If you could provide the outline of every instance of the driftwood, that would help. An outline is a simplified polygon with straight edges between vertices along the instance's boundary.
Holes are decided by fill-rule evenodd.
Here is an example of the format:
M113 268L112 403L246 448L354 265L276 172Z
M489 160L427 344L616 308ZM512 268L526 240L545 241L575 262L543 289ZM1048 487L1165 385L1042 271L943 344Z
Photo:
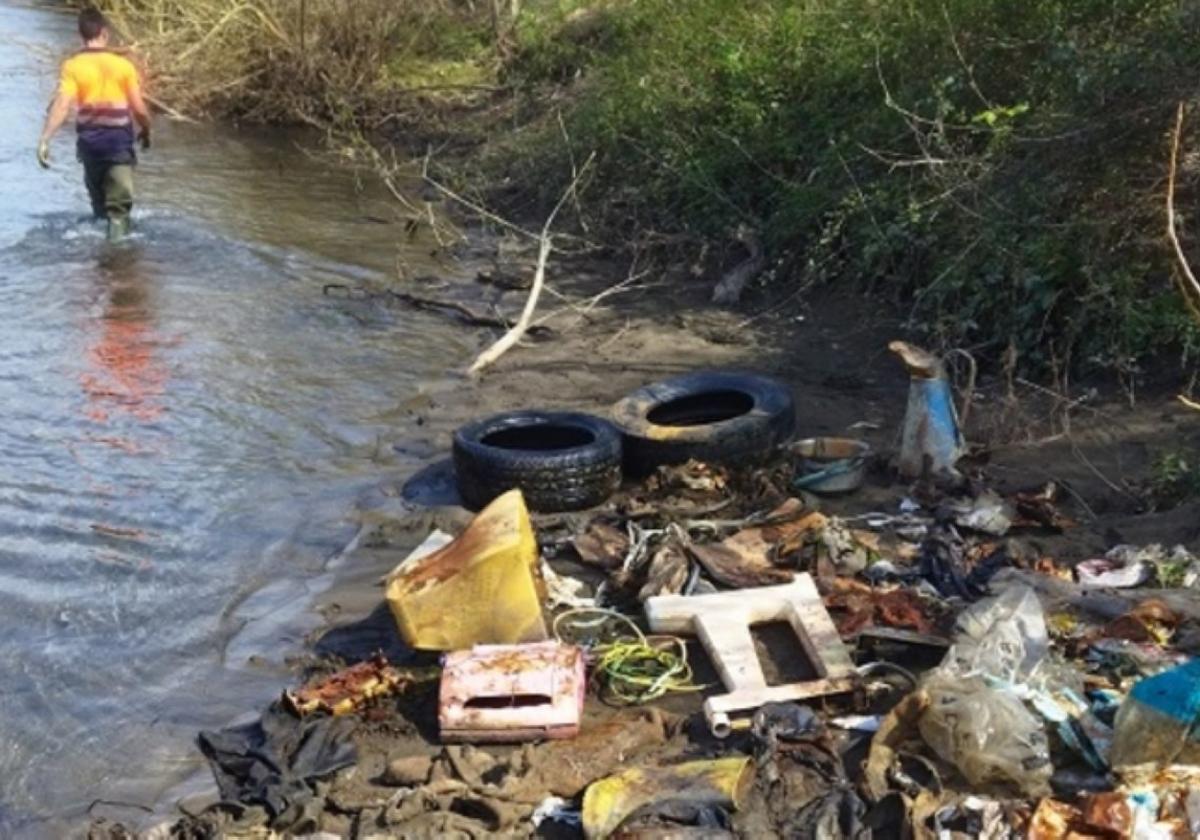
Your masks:
M749 257L727 272L713 289L712 302L721 305L732 305L738 302L746 286L765 269L767 262L760 238L756 232L747 226L740 224L735 234L735 239L743 244L749 252Z
M553 241L551 230L556 217L569 198L574 195L580 181L594 159L594 152L578 171L549 214L539 235L539 251L533 281L527 301L517 322L498 340L479 355L467 371L472 377L480 373L520 341L529 329L541 293L545 284L545 272Z
M529 329L531 320L544 285L546 265L551 249L551 238L549 234L549 227L561 206L561 201L548 218L542 233L538 259L533 281L526 304L518 321L497 341L480 354L468 370L469 375L477 375L498 359L521 339Z
M416 309L447 314L470 326L505 329L512 327L512 321L504 318L475 311L463 304L455 302L422 297L393 289L388 291L390 298Z
M468 326L508 330L515 324L512 320L501 316L478 311L458 302L424 297L401 291L390 289L383 293L373 293L351 287L345 284L325 284L322 290L323 294L328 296L335 291L345 292L347 297L357 300L376 298L386 295L388 299L416 309L444 315ZM533 325L528 331L533 334L550 334L554 331L545 326Z

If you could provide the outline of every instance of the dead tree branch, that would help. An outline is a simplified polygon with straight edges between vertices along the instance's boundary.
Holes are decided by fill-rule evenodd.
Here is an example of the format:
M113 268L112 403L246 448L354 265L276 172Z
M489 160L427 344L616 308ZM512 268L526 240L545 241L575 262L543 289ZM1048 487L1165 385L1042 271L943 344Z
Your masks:
M514 325L507 319L500 316L492 316L475 311L464 305L453 301L446 301L422 297L405 292L392 289L387 292L392 298L399 302L416 309L443 313L453 316L468 326L510 329Z
M497 311L495 315L479 311L459 302L426 297L395 289L376 292L339 283L332 283L323 285L322 294L333 298L336 291L338 297L358 301L372 301L395 302L414 309L444 315L467 326L494 329L511 329L516 322ZM529 334L551 334L553 330L538 323L530 326Z
M1166 200L1166 212L1167 236L1172 246L1179 270L1177 279L1186 304L1193 317L1200 322L1200 285L1186 257L1177 233L1174 203L1177 169L1184 115L1184 105L1182 101L1178 104L1172 140ZM1181 396L1180 401L1188 407L1200 410L1200 405Z
M532 286L524 308L516 324L496 342L480 354L468 370L469 375L476 376L497 360L523 337L529 328L542 290L545 284L545 272L548 259L553 247L552 226L559 212L573 195L580 181L591 165L595 156L593 152L580 168L547 217L539 236L539 252Z
M430 175L431 152L427 152L423 162L422 171L422 179L428 184L444 196L474 212L482 218L529 238L538 238L536 234L497 215L488 210L481 205L466 198L435 179Z
M1172 140L1166 202L1167 226L1167 236L1172 245L1180 273L1179 282L1186 302L1193 315L1200 321L1200 284L1189 264L1177 234L1174 201L1178 159L1184 115L1184 106L1182 102L1178 106Z

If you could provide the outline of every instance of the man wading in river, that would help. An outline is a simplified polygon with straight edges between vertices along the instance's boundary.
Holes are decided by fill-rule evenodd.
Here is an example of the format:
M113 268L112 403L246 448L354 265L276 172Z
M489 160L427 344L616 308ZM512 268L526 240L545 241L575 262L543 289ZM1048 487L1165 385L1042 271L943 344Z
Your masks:
M68 117L72 104L77 108L77 152L84 169L85 182L95 217L107 219L109 239L119 239L128 232L133 199L133 168L136 163L134 123L139 127L136 137L143 149L149 148L151 119L142 96L137 70L128 59L109 50L110 27L104 16L96 9L87 9L79 14L78 27L85 47L62 65L58 92L50 107L38 146L37 157L41 167L49 168L50 141Z

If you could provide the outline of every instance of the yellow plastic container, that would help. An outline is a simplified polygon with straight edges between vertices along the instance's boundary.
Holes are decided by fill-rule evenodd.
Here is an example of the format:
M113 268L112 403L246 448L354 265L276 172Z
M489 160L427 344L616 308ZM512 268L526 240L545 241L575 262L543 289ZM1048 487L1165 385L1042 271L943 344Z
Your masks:
M583 799L582 820L585 836L590 840L602 840L612 834L634 811L660 800L675 799L739 809L753 780L753 771L749 757L737 756L710 760L695 761L659 768L632 768L595 782L587 788Z
M514 644L548 639L542 608L542 584L537 570L538 548L522 493L516 489L497 498L480 513L456 540L424 557L403 563L387 577L386 598L404 640L414 648L429 650L464 650L479 644Z

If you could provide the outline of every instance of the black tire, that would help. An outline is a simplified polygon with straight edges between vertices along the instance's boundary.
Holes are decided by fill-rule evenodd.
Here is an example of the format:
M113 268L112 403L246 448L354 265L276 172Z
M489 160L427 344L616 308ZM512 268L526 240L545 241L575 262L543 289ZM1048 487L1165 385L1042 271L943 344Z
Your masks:
M624 436L626 470L641 476L662 465L680 464L692 459L711 464L735 466L761 464L794 435L796 418L792 392L781 383L763 376L731 372L700 371L647 386L619 401L612 410L614 421Z
M585 509L600 504L612 495L620 485L623 450L620 434L608 421L585 414L568 412L516 411L493 416L460 428L453 437L453 459L460 494L468 507L478 510L498 496L516 487L522 490L528 508L542 513Z

